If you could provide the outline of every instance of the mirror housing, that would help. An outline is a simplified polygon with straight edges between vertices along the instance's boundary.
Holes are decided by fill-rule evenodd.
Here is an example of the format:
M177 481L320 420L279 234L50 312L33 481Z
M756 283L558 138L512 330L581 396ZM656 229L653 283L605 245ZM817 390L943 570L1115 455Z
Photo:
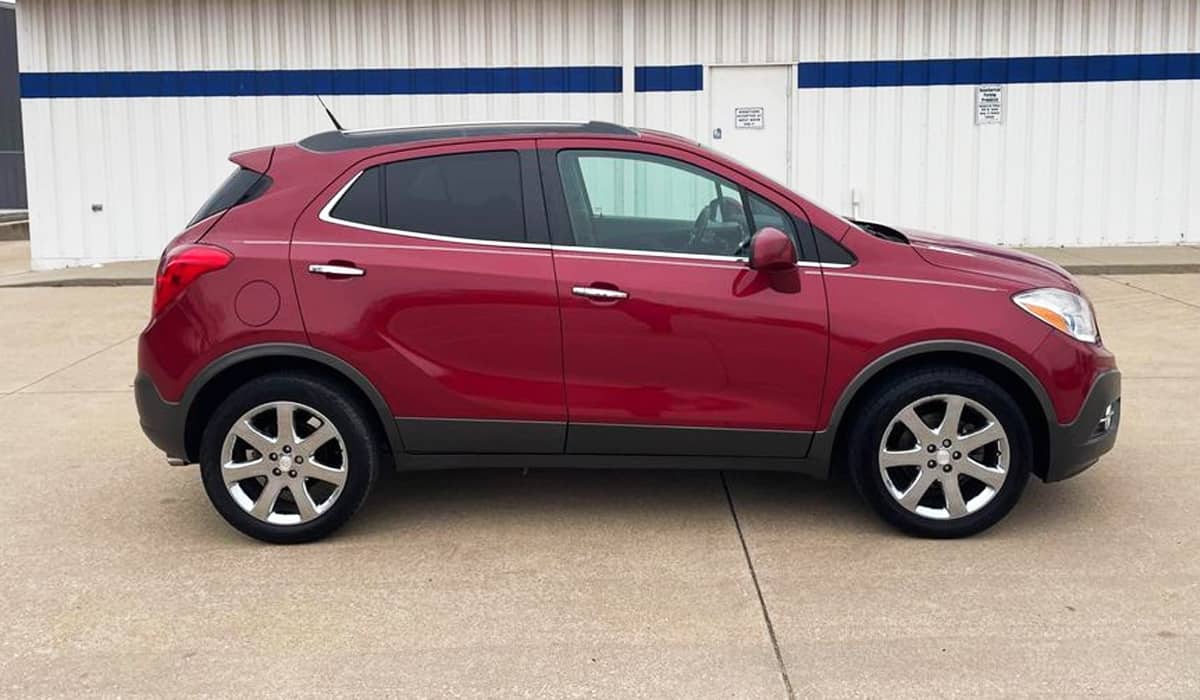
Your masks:
M750 239L748 265L753 270L769 272L774 272L793 268L798 259L797 251L790 237L782 231L773 227L763 227Z

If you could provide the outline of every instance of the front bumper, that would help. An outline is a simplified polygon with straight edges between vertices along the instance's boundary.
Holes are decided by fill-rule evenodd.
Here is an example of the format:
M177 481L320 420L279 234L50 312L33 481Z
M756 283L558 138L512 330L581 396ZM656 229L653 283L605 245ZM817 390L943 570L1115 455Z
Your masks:
M1051 422L1049 429L1049 462L1046 468L1045 481L1050 482L1062 480L1078 474L1093 464L1114 446L1119 426L1121 409L1120 401L1121 377L1119 370L1110 370L1100 375L1095 381L1076 420L1072 423L1064 425Z
M142 430L154 445L165 452L170 463L185 464L189 462L186 452L186 411L181 404L168 402L161 397L151 379L145 373L139 373L134 382L134 394Z

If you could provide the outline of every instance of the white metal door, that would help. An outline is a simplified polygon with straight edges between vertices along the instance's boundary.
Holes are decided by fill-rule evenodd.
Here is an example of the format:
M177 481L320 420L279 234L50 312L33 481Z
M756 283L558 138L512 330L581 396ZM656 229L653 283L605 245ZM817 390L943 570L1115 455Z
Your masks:
M783 183L788 183L790 160L791 128L790 105L792 65L750 65L746 66L714 66L710 68L710 146Z

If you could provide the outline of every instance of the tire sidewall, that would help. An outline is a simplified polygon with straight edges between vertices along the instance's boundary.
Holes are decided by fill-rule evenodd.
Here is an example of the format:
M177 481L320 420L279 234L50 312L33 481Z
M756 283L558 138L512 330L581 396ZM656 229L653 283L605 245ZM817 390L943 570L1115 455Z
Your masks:
M200 454L200 469L205 490L212 504L227 522L246 535L268 542L283 544L306 542L324 537L344 524L358 509L366 498L378 471L379 451L374 441L370 422L360 406L348 398L334 385L320 378L303 375L272 375L253 380L235 390L215 411L203 433ZM227 434L237 420L252 408L274 401L293 401L322 413L339 431L346 450L347 478L342 493L328 510L309 522L295 525L275 525L257 519L239 506L226 488L221 472L221 451Z
M886 521L908 533L926 537L945 538L963 537L985 530L1003 518L1016 505L1031 473L1033 450L1031 434L1025 418L1017 403L1003 388L985 376L965 370L933 370L901 378L886 385L865 408L859 419L860 428L852 440L849 455L853 480L858 491ZM885 431L899 412L911 402L938 394L957 394L982 404L997 418L1007 435L1009 456L1008 475L998 493L979 511L953 520L939 520L923 517L907 510L895 500L887 490L878 466L878 451Z

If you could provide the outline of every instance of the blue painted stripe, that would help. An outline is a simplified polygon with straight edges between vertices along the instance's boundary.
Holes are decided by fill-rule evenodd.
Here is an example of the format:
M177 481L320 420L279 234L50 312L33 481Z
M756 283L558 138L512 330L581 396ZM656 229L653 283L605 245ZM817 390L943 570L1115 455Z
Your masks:
M640 66L635 68L635 92L686 91L697 91L703 89L703 67L699 65L676 65L672 66Z
M1175 54L1147 54L908 60L804 62L798 64L798 88L824 88L1030 83L1177 80L1200 79L1200 53L1179 53Z
M618 66L565 66L559 67L355 69L21 73L20 80L22 98L42 98L342 95L390 95L558 93L616 93L622 90L622 69ZM1200 53L1082 56L811 62L798 63L798 88L812 88L1074 82L1200 79ZM637 92L694 91L703 90L703 65L636 66L634 80Z
M21 73L21 97L30 98L155 97L327 95L511 94L518 93L613 93L621 91L622 73L620 66L569 66L559 67L273 70L88 72L56 73Z

